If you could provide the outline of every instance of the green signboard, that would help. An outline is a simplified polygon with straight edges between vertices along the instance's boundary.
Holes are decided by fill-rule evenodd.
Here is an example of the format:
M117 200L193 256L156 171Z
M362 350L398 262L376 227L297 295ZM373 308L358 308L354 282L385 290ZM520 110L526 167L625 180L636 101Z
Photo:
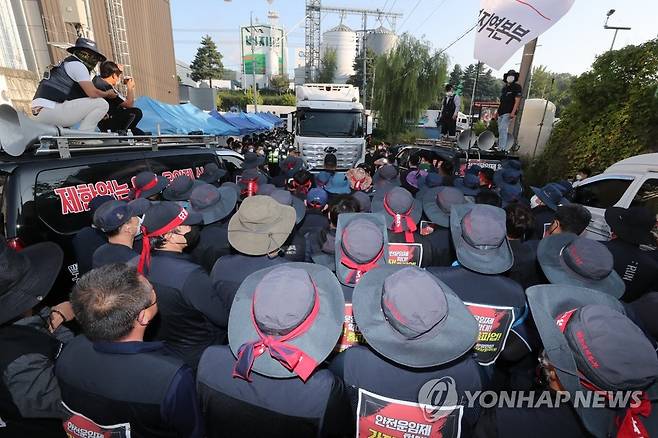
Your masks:
M253 69L254 67L254 59L255 61L255 73L258 75L262 75L266 74L266 54L253 54L255 55L248 54L243 55L244 70L245 74L249 75L254 73Z

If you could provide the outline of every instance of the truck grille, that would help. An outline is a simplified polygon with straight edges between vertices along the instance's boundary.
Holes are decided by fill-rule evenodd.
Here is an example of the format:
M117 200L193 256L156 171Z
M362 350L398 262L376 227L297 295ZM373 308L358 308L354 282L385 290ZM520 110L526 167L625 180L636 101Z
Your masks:
M336 153L338 169L349 169L354 167L361 157L362 147L361 145L326 145L328 144L318 145L307 144L302 147L301 153L310 168L323 168L324 156L326 155L325 148L330 147L337 149Z

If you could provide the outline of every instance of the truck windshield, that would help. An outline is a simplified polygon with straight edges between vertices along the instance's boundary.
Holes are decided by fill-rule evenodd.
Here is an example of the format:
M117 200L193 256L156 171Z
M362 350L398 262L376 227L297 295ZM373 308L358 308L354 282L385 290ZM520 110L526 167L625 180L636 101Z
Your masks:
M324 111L302 110L299 115L299 135L311 137L330 137L353 138L363 137L363 124L361 112L337 111Z

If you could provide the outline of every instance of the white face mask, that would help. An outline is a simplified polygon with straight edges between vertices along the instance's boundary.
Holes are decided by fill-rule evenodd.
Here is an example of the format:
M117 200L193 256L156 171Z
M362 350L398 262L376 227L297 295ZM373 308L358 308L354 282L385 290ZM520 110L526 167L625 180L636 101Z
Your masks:
M540 199L535 195L533 195L530 200L531 209L532 208L538 207L541 203Z
M577 181L579 181L583 180L583 176L581 174L577 174L575 178L576 178Z
M144 221L145 214L141 216L137 216L139 220L139 221L136 234L135 237L136 237L142 234L142 232L141 228Z
M515 76L513 75L508 75L506 78L506 82L511 84L512 82L513 84L514 80Z
M452 92L454 91L448 91L447 93L446 91L446 96L451 97L452 97L454 93Z

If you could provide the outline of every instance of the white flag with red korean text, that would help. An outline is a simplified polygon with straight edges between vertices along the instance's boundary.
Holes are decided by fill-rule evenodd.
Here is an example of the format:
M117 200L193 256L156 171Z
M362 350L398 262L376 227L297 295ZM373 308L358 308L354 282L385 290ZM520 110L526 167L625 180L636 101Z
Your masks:
M496 69L501 69L507 60L520 48L546 31L564 16L571 8L575 0L481 0L481 7L476 28L477 32L474 51L474 58Z

